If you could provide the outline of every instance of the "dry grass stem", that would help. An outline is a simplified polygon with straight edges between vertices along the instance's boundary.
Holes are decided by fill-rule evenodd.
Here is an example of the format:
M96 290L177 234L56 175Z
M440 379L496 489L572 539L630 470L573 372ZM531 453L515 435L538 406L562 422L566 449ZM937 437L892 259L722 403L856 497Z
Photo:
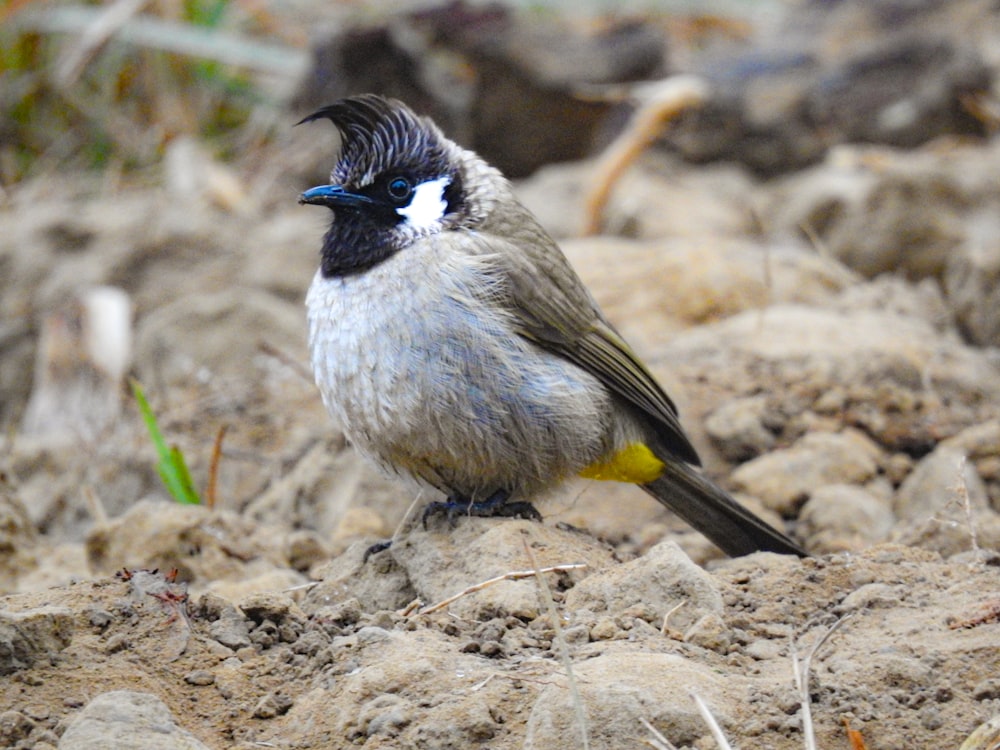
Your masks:
M688 599L683 599L668 611L665 614L662 621L660 632L665 635L669 632L669 621L671 617L688 603Z
M429 614L443 608L464 597L506 580L518 580L537 576L544 573L569 571L586 567L586 563L575 563L545 567L547 568L512 571L473 585L454 595L434 604L420 609L418 614Z
M586 566L582 563L539 569L533 553L526 540L522 539L524 549L533 567L534 577L539 586L545 606L554 630L553 643L557 646L559 657L567 677L574 712L581 737L581 750L589 750L589 735L586 712L573 669L568 646L561 627L560 616L547 581L543 573L559 569L578 569Z
M970 497L966 480L966 475L967 457L963 456L958 462L957 473L957 481L954 489L957 494L962 506L965 516L970 539L971 549L977 559L981 559L981 549L979 545L975 522L972 511Z
M637 90L640 104L625 131L609 146L600 159L592 182L593 187L585 198L585 219L584 236L596 235L601 231L604 211L613 189L624 173L644 150L662 131L664 126L685 111L704 102L708 95L707 87L704 81L693 76L675 76Z
M691 692L690 694L696 705L703 719L707 724L714 739L720 750L732 750L732 748L706 703L698 694Z
M795 640L791 642L792 656L793 678L798 692L802 709L802 728L806 750L817 750L811 712L811 705L809 689L809 676L812 659L827 640L853 615L849 614L841 618L829 628L807 653L803 660L799 659Z
M208 508L212 509L216 506L217 492L218 471L222 453L222 446L225 435L228 429L228 425L223 425L219 428L214 442L212 451L205 497L205 503Z
M643 742L656 750L676 750L676 746L674 745L665 737L643 716L638 719L652 736L651 738L646 738Z

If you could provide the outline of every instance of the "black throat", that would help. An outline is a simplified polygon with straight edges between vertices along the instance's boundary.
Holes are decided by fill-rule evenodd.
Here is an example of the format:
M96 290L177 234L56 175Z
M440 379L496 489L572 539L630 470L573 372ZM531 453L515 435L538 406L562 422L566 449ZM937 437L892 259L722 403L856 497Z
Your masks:
M393 234L382 221L375 221L364 213L339 209L331 226L324 237L321 253L321 273L324 278L343 277L362 273L395 255L401 249L391 241Z

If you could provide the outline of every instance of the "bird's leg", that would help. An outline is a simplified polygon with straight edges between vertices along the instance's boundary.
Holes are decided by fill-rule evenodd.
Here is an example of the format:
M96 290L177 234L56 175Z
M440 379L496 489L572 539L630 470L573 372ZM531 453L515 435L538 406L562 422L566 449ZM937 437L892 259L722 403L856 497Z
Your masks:
M363 555L363 563L367 563L368 559L373 555L388 549L392 546L392 539L388 539L370 545L365 551Z
M543 517L532 504L524 501L508 502L510 491L501 488L482 501L474 501L458 493L451 493L444 502L430 502L423 511L422 522L426 529L429 517L442 514L453 524L458 516L463 515L482 517L497 517L522 518L541 521ZM362 562L367 562L370 557L391 547L393 540L385 540L372 545L365 550Z
M423 524L426 529L428 518L435 515L445 515L452 523L458 515L465 515L483 517L515 517L526 518L540 521L543 517L530 503L522 501L508 502L511 493L505 489L499 489L483 500L476 501L457 493L450 494L445 502L430 502L425 508L423 515Z

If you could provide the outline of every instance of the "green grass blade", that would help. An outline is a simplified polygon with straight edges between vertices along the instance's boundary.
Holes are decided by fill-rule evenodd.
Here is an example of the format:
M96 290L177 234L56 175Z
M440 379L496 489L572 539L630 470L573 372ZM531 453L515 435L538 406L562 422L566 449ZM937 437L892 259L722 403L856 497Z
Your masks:
M160 430L155 416L138 381L131 378L131 387L139 409L158 455L157 471L169 492L176 502L183 504L202 504L195 488L183 454L177 446L168 446Z

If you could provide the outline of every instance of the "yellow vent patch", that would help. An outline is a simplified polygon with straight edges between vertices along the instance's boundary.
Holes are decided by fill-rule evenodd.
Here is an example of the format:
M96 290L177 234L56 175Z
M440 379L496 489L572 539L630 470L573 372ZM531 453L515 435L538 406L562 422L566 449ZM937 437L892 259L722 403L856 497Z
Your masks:
M643 443L636 442L630 444L608 458L591 464L580 471L579 476L589 479L608 481L615 481L638 484L645 484L657 479L662 473L665 464Z

